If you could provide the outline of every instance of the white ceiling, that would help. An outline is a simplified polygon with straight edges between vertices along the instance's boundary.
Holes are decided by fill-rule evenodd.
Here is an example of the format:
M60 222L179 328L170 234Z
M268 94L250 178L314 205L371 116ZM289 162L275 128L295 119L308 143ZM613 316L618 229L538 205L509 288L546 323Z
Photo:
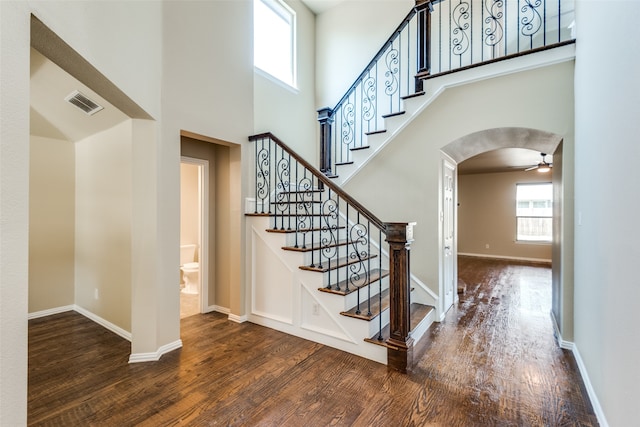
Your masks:
M123 113L93 91L63 70L32 47L31 52L31 70L30 129L32 135L71 141L75 142L110 128L130 118ZM65 97L76 89L98 104L105 108L91 116L71 104L65 101Z
M301 0L307 7L317 15L345 1L346 0Z

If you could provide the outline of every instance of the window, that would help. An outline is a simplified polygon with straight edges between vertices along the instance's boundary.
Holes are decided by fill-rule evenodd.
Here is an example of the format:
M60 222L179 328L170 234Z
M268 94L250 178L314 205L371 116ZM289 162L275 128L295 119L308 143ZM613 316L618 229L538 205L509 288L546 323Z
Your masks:
M516 184L516 205L517 241L551 242L552 238L552 206L553 192L551 183L537 183L533 184Z
M285 4L279 0L254 0L254 66L292 87L296 86L295 69L295 13Z

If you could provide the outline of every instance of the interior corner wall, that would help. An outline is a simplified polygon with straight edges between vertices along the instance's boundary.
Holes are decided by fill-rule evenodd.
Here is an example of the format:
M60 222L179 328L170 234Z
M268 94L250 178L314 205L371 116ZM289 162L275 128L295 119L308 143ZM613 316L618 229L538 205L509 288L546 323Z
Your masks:
M551 182L551 173L543 174L535 172L514 171L510 172L462 175L458 175L458 252L475 255L494 257L517 258L528 260L551 261L551 244L533 244L522 242L516 242L516 222L515 211L516 185L522 183Z
M297 88L292 88L259 72L254 73L254 133L271 132L312 164L317 164L319 137L317 132L318 126L315 99L315 21L314 16L300 0L284 0L296 12L296 62Z
M49 310L74 304L74 270L75 208L75 147L73 142L35 136L30 137L29 198L29 313Z
M316 16L316 108L334 107L409 12L415 5L415 0L381 0L364 2L357 0L346 0Z
M127 331L131 331L131 296L132 180L132 121L128 120L120 124L76 143L76 154L75 267L75 304Z
M640 199L638 195L640 147L637 140L640 133L640 79L640 44L621 42L632 38L639 10L637 1L608 1L576 1L576 7L575 136L575 302L574 343L580 355L595 395L608 425L625 426L637 424L640 395L640 342L635 331L640 322L638 274L640 230L637 226Z

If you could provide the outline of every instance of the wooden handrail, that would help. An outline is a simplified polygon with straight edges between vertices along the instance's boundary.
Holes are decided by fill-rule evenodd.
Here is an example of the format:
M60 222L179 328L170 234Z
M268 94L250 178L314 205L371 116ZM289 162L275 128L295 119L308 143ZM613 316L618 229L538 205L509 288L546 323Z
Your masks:
M260 139L269 138L273 141L289 154L303 166L311 172L317 179L337 194L343 199L351 205L367 219L382 231L386 236L386 224L383 222L345 191L333 182L324 174L299 155L278 138L270 132L260 133L249 137L249 141L255 141Z

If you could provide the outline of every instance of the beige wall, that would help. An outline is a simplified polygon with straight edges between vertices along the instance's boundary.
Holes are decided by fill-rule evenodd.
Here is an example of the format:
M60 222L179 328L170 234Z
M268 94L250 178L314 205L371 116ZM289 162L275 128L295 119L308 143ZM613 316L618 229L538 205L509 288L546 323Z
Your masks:
M92 136L76 143L76 206L75 247L76 251L75 270L75 304L127 331L131 331L131 223L132 201L132 126L129 120L108 130Z
M498 257L518 258L534 260L551 261L551 244L529 244L522 242L516 242L516 229L515 206L516 184L536 182L551 182L552 177L550 173L543 174L532 171L527 172L519 171L513 172L462 175L458 175L458 253Z
M486 129L496 129L515 126L541 130L559 135L564 138L565 146L573 144L573 90L573 62L569 61L544 67L446 89L387 146L346 184L346 190L384 221L415 221L411 271L434 292L438 294L441 247L440 206L440 174L441 150L449 144L464 137ZM383 199L378 194L386 194Z
M232 271L240 271L240 266L231 255L232 239L233 234L231 216L233 215L230 208L233 191L231 172L231 150L230 146L194 140L190 138L183 137L181 143L181 155L209 161L209 198L208 273L209 281L207 306L223 310L230 308L230 294L232 283Z
M180 245L193 244L199 245L199 191L198 166L181 162L180 169L181 173L180 182L180 194L181 198L180 207ZM197 259L200 250L197 247L195 255Z
M74 304L74 247L75 225L75 150L73 142L33 136L30 142L29 211L29 313L62 307Z

